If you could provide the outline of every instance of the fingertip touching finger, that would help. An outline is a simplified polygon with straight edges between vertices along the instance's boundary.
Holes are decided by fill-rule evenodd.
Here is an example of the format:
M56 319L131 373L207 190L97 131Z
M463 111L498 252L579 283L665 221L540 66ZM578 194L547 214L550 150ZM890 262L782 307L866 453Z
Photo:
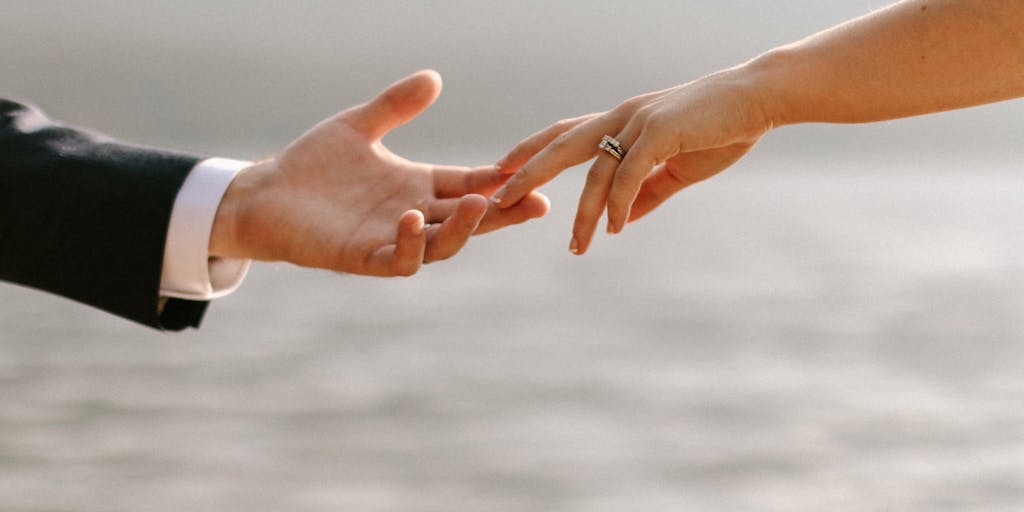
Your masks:
M493 202L503 208L509 207L520 201L526 194L549 181L566 169L584 162L594 157L598 150L597 145L602 135L613 130L618 131L615 119L602 115L585 121L556 137L520 168L492 197Z
M561 120L529 136L518 144L508 153L497 162L496 166L501 174L511 174L518 170L531 158L561 134L574 128L579 125L600 115L600 112L574 118Z
M502 209L492 204L474 234L482 234L509 226L522 223L532 219L542 217L547 214L550 209L550 200L538 191L531 192L513 207Z

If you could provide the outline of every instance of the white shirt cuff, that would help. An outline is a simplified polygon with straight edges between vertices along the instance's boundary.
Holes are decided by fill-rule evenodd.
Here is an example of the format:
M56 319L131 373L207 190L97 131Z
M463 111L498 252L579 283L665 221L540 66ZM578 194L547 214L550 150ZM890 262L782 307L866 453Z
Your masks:
M247 272L252 260L213 258L209 257L209 241L217 210L226 190L239 171L249 166L251 162L212 157L197 164L186 178L175 200L168 228L161 278L160 295L166 297L203 301L225 296L239 287Z

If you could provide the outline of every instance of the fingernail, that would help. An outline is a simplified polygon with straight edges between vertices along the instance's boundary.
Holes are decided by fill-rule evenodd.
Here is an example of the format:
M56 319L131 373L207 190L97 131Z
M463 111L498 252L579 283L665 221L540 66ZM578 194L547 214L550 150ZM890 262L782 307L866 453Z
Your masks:
M500 159L495 163L495 168L499 170L507 165L507 159L508 158L504 157Z
M491 196L491 201L496 204L500 204L505 193L506 189L502 187Z
M574 254L578 254L579 252L579 244L578 240L574 237L573 237L570 243L569 247L569 251Z
M614 224L610 222L609 222L606 230L608 234L616 234L619 232L619 228Z

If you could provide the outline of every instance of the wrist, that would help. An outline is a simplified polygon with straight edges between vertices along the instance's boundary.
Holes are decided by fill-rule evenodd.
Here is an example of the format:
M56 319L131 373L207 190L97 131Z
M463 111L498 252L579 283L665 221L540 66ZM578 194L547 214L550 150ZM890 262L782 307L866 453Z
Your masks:
M764 118L766 124L769 129L804 122L797 107L801 105L800 101L791 96L799 89L792 84L793 66L792 55L784 48L769 51L734 69L742 75L749 86L749 93L753 102L753 108L759 111Z
M214 218L209 241L209 253L211 257L222 258L253 259L256 255L250 246L246 225L252 202L268 169L272 165L272 161L263 161L254 164L240 171L225 191Z

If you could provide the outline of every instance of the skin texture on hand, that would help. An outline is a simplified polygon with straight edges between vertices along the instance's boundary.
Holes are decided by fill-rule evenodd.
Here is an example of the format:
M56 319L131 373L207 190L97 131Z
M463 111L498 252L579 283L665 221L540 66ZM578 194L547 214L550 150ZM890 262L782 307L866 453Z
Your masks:
M501 207L514 207L522 198L566 169L597 157L591 167L580 199L569 250L582 255L589 246L601 216L607 208L609 233L618 233L626 223L644 216L678 191L721 172L745 155L772 126L759 107L755 82L738 70L727 70L681 86L632 98L610 111L562 121L525 139L499 162L503 172L516 173L492 199ZM628 149L621 163L597 147L604 134L612 135Z
M386 133L416 117L436 100L441 90L440 77L433 71L422 71L395 83L369 102L344 111L317 124L273 159L258 163L240 173L228 188L215 219L210 245L211 256L288 262L350 273L381 276L413 275L423 263L446 259L458 252L471 236L545 215L549 206L546 197L532 192L515 208L497 209L484 198L508 179L493 166L470 168L412 162L390 152L380 141Z
M607 211L609 233L619 232L627 222L638 219L682 189L717 174L743 157L767 131L782 125L811 122L856 123L884 120L983 104L1024 96L1024 3L1020 0L907 0L770 52L744 64L671 89L633 97L610 111L562 121L525 139L497 164L515 176L491 199L502 208L512 206L565 169L595 158L580 199L569 250L580 255L587 250L602 212ZM596 147L604 134L616 137L628 151L621 163Z

